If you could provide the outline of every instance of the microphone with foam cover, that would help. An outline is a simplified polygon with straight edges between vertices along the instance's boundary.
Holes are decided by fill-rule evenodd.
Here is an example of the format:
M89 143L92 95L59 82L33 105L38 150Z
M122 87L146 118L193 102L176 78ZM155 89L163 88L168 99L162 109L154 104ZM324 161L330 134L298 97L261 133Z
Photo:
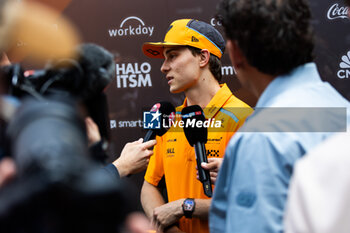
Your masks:
M160 114L159 116L160 124L160 128L158 129L152 129L147 132L144 138L144 142L154 139L157 135L160 136L164 135L170 127L175 118L175 110L174 106L170 103L165 101L161 101L153 105L153 106L150 111L153 114ZM163 123L167 123L168 124L163 124Z
M206 170L201 167L201 163L203 162L207 163L206 149L205 145L207 141L207 136L208 132L204 125L205 120L206 120L201 107L197 105L187 107L183 108L182 113L181 111L182 119L184 122L184 132L187 139L189 143L195 150L199 178L203 185L204 192L206 196L211 197L212 195L212 189L209 171Z

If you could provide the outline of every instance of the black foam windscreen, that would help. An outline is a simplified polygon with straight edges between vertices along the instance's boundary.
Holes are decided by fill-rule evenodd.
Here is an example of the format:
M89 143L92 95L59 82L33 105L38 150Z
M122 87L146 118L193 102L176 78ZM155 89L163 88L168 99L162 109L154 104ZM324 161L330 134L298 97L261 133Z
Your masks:
M175 117L175 110L174 106L170 103L166 101L162 101L157 103L151 108L150 112L155 112L160 111L158 112L162 115L160 117L161 125L160 129L154 129L155 133L159 136L161 136L165 134L166 133L170 126L169 121L174 121ZM166 125L169 126L169 127L164 127L163 121L165 121Z
M78 61L84 71L87 82L87 88L90 92L94 93L98 93L102 91L113 79L115 75L115 65L114 58L112 54L102 47L92 43L82 44L82 45L78 47L78 57L79 55Z
M102 47L95 44L90 43L79 45L76 49L77 58L75 59L69 58L50 61L46 66L45 70L37 71L26 79L30 79L34 83L36 87L40 89L40 94L44 95L53 93L58 89L62 90L84 101L102 93L108 84L112 81L115 76L115 64L113 55Z
M206 127L204 127L204 121L206 120L203 111L201 107L197 105L193 105L193 106L184 107L181 113L182 117L183 122L184 120L184 132L187 139L190 145L192 146L198 142L202 143L206 143L207 141L207 136L208 132ZM200 123L197 122L202 122Z

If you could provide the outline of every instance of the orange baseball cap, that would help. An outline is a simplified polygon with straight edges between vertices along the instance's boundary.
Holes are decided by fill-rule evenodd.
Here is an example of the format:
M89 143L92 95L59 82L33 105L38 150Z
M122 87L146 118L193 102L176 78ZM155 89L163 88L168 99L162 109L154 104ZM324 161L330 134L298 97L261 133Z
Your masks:
M210 53L220 58L224 52L225 48L225 42L221 34L212 26L204 22L192 19L181 19L173 22L170 26L166 34L163 42L148 42L144 43L142 49L144 54L149 57L154 58L164 58L163 51L164 47L175 46L190 46L195 47L201 49L208 49Z

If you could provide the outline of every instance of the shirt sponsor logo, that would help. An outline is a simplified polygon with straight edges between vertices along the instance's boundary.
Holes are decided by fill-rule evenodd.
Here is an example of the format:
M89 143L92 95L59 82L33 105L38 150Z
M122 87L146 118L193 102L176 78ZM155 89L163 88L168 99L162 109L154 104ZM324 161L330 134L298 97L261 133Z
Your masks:
M167 148L167 154L175 154L175 152L174 148Z
M207 150L206 153L207 156L214 157L219 157L219 155L220 151L218 150Z
M222 137L218 138L208 138L208 142L220 142L222 139Z
M350 51L348 51L346 55L342 56L341 60L342 60L339 65L340 69L341 68L337 73L338 78L341 79L346 79L350 77Z
M154 31L154 26L146 26L142 19L139 18L135 16L131 16L126 18L121 22L119 28L114 29L110 29L108 30L110 38L111 37L115 37L132 36L136 36L145 35L152 36Z
M175 138L173 139L168 139L167 142L176 142L178 140Z
M117 88L126 88L147 87L152 87L152 83L150 73L151 69L151 65L149 63L145 62L140 65L138 64L140 63L128 63L116 64L116 80Z
M327 13L327 18L330 20L332 20L340 18L344 19L348 18L348 7L343 6L339 6L339 4L338 3L334 3L329 9Z

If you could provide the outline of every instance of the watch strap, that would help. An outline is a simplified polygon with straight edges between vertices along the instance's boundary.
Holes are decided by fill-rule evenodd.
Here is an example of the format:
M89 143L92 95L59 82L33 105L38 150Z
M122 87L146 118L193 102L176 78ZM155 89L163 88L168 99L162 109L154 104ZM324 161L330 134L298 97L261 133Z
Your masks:
M188 218L192 218L193 213L195 209L195 202L193 198L189 198L185 199L182 205L183 210L184 214L185 217ZM189 201L191 201L193 203L192 206L191 210L189 210L186 208L185 207L185 203Z

